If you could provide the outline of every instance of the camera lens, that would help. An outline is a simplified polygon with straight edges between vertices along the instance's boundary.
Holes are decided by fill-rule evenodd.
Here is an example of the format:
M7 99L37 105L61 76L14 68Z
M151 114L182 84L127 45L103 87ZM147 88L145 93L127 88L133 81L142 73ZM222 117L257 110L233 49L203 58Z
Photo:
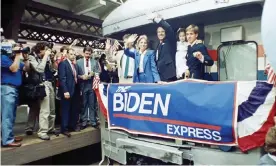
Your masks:
M30 52L30 47L25 47L27 48L23 48L22 51L23 54L29 54Z

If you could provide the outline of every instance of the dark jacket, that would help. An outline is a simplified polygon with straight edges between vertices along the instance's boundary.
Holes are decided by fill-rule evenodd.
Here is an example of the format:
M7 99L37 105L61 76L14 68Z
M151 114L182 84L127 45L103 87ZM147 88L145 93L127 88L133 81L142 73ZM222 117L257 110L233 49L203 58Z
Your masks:
M215 63L214 62L210 57L208 53L207 49L204 44L200 43L199 44L195 44L192 46L188 46L188 50L186 58L187 60L187 65L188 67L190 72L190 76L196 79L202 79L204 78L205 66L211 66ZM201 52L204 57L204 61L203 63L195 57L194 57L193 53L198 51Z
M160 77L161 81L166 81L172 78L176 77L175 55L176 53L176 45L177 41L176 40L176 36L172 28L165 20L161 20L158 24L158 26L161 26L165 31L166 32L166 36L163 42L158 44L156 51L157 52L158 50L158 58L156 61L157 67Z
M76 86L76 84L73 71L69 62L67 61L69 60L65 60L61 62L60 63L58 67L58 73L59 83L60 88L59 89L59 93L61 97L64 97L63 93L69 92L70 96L73 96L75 92ZM79 70L77 65L75 65L76 69L76 73L78 73L78 69Z

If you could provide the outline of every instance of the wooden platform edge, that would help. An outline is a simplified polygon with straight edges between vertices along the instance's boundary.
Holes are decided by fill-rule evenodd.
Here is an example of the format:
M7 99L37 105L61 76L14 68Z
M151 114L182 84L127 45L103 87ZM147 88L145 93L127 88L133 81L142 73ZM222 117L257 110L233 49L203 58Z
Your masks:
M1 164L4 165L16 165L29 163L33 161L35 161L52 156L66 152L83 147L91 145L98 143L100 143L101 139L100 134L100 130L90 129L87 131L83 131L79 133L75 133L69 138L60 135L58 138L53 139L49 141L43 141L39 143L30 144L28 145L17 148L13 148L2 151L1 152Z

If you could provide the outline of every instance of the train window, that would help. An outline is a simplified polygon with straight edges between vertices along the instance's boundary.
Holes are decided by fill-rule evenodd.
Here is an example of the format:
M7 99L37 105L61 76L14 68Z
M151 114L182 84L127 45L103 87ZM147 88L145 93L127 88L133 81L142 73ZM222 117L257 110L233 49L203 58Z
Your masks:
M218 68L219 80L222 81L249 81L256 80L257 78L257 43L255 42L245 42L241 43L238 43L224 44L218 47Z

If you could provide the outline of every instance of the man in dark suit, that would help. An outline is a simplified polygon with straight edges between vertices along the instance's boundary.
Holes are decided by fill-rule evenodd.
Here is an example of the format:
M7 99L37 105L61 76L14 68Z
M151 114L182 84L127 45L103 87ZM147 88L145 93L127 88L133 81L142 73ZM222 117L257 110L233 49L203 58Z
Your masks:
M75 63L76 63L74 50L70 48L66 59L59 64L58 69L58 75L60 86L59 91L61 98L62 117L61 124L61 133L69 137L71 136L70 131L80 131L80 130L77 125L78 117L78 111L77 111L79 103L78 102L79 95L78 93L80 92L77 85L78 79L77 72L78 74L78 68Z
M204 79L204 71L205 65L207 66L211 66L215 63L214 62L210 57L208 53L207 49L203 43L198 43L196 42L197 40L199 30L198 26L192 25L191 25L186 28L186 37L189 43L188 50L186 57L187 61L187 65L189 69L190 77L196 79Z
M151 19L156 23L157 23L159 27L157 29L157 36L159 40L159 43L156 50L156 58L155 56L157 68L160 76L161 81L164 81L169 82L177 80L176 75L175 59L176 49L176 45L177 41L176 40L176 36L171 26L159 15L153 15L148 17Z

